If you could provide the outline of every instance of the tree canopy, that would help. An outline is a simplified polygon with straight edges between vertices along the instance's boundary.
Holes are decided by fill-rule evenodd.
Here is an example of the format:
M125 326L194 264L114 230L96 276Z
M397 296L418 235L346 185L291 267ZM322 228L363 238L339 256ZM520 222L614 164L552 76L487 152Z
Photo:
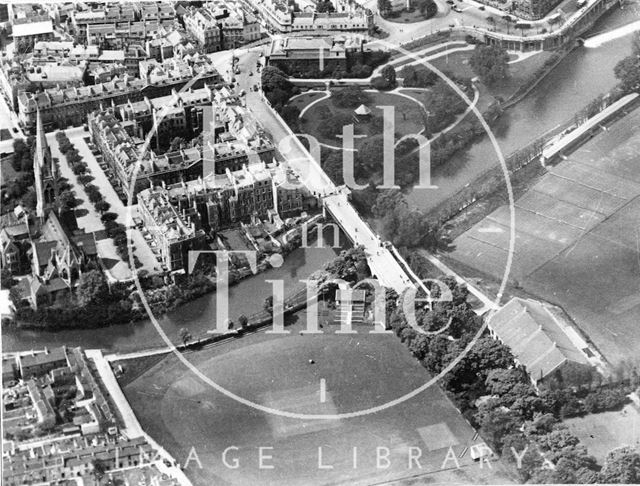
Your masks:
M481 78L483 82L489 85L493 84L500 80L507 78L509 74L508 65L509 58L506 49L496 46L491 46L478 44L474 50L473 54L470 60L470 65L474 72Z

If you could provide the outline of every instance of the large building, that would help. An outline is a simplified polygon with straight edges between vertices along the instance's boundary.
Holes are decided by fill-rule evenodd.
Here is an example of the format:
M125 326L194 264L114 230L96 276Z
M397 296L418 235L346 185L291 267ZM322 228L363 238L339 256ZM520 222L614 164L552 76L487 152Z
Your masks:
M111 109L103 112L96 112L90 115L88 119L89 130L93 141L101 152L105 161L114 173L118 181L117 190L127 198L131 195L134 201L138 192L153 183L161 183L170 184L186 180L192 180L202 176L202 157L199 148L183 149L158 156L151 150L143 151L143 141L132 137L136 130L135 121L120 122ZM135 174L135 183L132 182Z
M363 52L363 40L360 36L320 37L310 37L279 37L272 40L268 56L268 64L275 66L287 73L293 75L299 72L307 73L311 70L315 69L319 72L326 70L342 69L346 71L350 65L353 57Z
M262 18L274 32L282 33L312 31L318 31L369 32L375 27L373 13L368 9L362 7L355 2L347 0L337 0L332 2L336 10L332 12L318 13L313 10L295 11L293 5L285 0L259 0L254 4Z
M140 73L141 79L128 77L94 85L66 89L50 88L40 92L21 92L18 96L19 117L24 128L30 132L35 128L36 114L39 109L44 126L66 128L70 125L79 126L85 122L88 114L98 109L131 101L141 101L145 96L150 98L172 94L172 90L181 88L195 77L198 77L191 87L197 89L206 85L219 83L220 77L210 60L204 56L193 56L182 60L171 59L159 64L156 60L140 61Z
M151 234L158 249L164 265L168 271L178 271L188 268L188 251L193 250L203 249L205 244L205 234L196 220L192 222L191 215L187 215L184 211L180 212L168 201L166 190L151 188L138 193L139 213L147 229Z
M115 112L123 122L136 121L136 135L143 139L152 132L152 145L155 149L166 148L174 137L181 137L189 141L203 131L203 111L210 106L214 98L214 89L208 86L198 89L190 89L184 92L178 93L174 91L171 95L150 99L145 97L142 101L129 101L116 107Z
M570 327L561 314L560 310L534 300L518 298L514 298L489 318L488 325L491 334L510 348L517 362L524 367L533 382L537 384L554 377L562 379L564 370L568 368L592 368L587 356L588 349L578 349L567 331Z
M221 29L215 16L206 8L190 9L183 17L186 30L195 38L203 52L208 53L216 52L222 50L222 42Z
M298 178L279 164L256 163L234 171L228 170L223 174L210 174L197 180L177 184L152 187L140 192L138 196L139 212L153 237L165 265L170 271L187 268L187 252L202 243L200 238L244 222L250 222L256 218L270 219L277 215L286 217L296 215L302 212L305 188Z

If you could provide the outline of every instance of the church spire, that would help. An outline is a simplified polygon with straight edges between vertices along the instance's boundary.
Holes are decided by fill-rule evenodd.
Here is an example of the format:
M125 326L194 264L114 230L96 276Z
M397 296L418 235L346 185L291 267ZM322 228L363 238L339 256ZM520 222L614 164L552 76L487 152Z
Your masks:
M37 110L36 133L36 148L35 153L36 157L36 161L39 165L40 169L42 169L44 165L45 161L45 153L48 148L48 144L46 138L46 134L43 128L42 120L41 115L39 108Z

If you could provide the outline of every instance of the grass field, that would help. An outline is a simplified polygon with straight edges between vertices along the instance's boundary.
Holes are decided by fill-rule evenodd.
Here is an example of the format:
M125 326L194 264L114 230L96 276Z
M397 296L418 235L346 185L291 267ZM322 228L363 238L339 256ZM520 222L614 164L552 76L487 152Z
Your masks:
M637 324L640 320L640 298L638 294L640 263L638 252L640 237L640 171L637 155L640 151L640 110L636 110L584 145L559 164L549 168L549 172L516 202L516 243L511 276L527 291L563 307L612 363L625 359L637 360L640 341ZM510 225L508 206L502 206L455 240L455 251L450 255L461 263L501 279L507 260Z
M315 137L322 143L335 146L341 146L342 142L340 138L328 139L319 133L318 128L326 122L326 116L322 117L318 113L328 111L331 115L342 114L354 117L354 130L356 135L365 135L369 136L382 134L382 129L374 130L370 121L372 117L382 117L382 110L376 106L393 106L395 117L395 131L401 136L407 134L415 134L424 129L425 113L418 102L408 98L390 93L385 93L368 91L369 101L367 105L372 111L371 118L362 120L358 122L354 115L352 108L336 106L331 98L319 102L313 106L304 114L302 127L304 132ZM367 138L355 139L356 148ZM309 104L314 98L306 98ZM302 109L304 105L297 106Z
M607 453L614 449L624 445L634 447L640 452L640 411L638 406L634 404L628 404L623 410L599 413L568 419L564 422L570 429L588 449L589 453L595 457L602 465Z
M439 388L434 386L410 400L389 409L361 417L331 420L301 420L269 414L243 405L210 388L172 355L124 387L124 392L145 429L184 464L193 446L202 465L201 470L193 460L185 470L195 485L224 484L369 484L416 476L421 477L420 482L495 483L511 482L505 468L499 461L482 469L470 459L467 447L481 440ZM188 359L211 379L241 396L266 406L297 413L328 414L353 412L397 398L426 382L430 377L394 335L374 335L361 328L356 335L336 335L328 331L321 335L299 335L305 317L301 315L290 336L256 334L219 346L188 355ZM258 447L268 447L274 469L259 469ZM376 447L389 449L389 468L377 467ZM227 460L239 459L238 469L230 469L222 461L223 450L233 446ZM453 448L461 467L457 469L452 459L442 468L449 447ZM409 467L409 449L422 456ZM326 394L320 391L320 379L326 380ZM318 454L322 448L322 465L332 469L320 469ZM358 452L355 467L353 462L354 446Z

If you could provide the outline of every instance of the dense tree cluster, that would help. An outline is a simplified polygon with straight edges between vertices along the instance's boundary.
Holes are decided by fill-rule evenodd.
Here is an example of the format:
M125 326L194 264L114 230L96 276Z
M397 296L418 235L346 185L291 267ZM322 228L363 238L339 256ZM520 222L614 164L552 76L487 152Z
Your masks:
M28 209L34 209L36 204L35 190L33 190L34 178L33 167L34 137L29 137L26 141L22 139L15 139L13 142L13 153L11 161L12 168L17 172L16 177L10 181L2 181L6 186L2 191L2 201L3 211L9 210L17 204L21 204Z
M355 108L363 104L367 105L370 101L370 98L367 93L363 91L361 87L354 85L352 85L345 88L333 90L331 96L331 101L334 106L342 108Z
M284 72L273 66L266 66L262 69L261 80L262 89L266 97L275 109L279 112L283 108L291 97L300 91L293 86Z
M491 85L501 80L506 79L509 75L508 65L509 57L507 50L499 46L491 45L478 44L474 50L473 54L470 60L470 65L473 70L482 80L486 85Z
M537 393L525 371L517 366L508 347L486 335L481 336L473 345L468 347L479 331L482 321L473 311L467 301L467 289L458 285L449 277L443 280L451 291L450 300L417 308L412 326L400 305L389 306L388 321L396 334L422 364L434 375L442 373L466 350L466 354L447 372L439 382L470 422L477 427L495 452L517 465L522 480L534 483L566 483L633 482L640 477L640 456L634 450L618 450L611 453L601 471L595 460L559 420L567 416L619 408L627 401L626 396L640 381L636 373L631 373L625 381L603 386L597 373L585 375L583 385L560 388L561 382L545 386ZM393 206L389 202L393 195L381 202L380 210ZM429 335L422 334L418 329L433 333Z
M396 190L389 190L379 193L372 208L372 214L380 221L382 234L384 238L390 241L397 247L414 248L418 247L432 250L447 247L449 243L447 236L440 226L429 220L423 212L415 209L410 209L402 193Z
M640 91L640 33L635 33L632 42L632 51L631 55L618 62L614 70L615 75L620 81L620 87L624 93L629 93L635 91Z
M363 247L353 247L342 251L339 256L325 266L325 270L335 277L353 283L358 282L370 276L370 271L368 266L365 252Z

